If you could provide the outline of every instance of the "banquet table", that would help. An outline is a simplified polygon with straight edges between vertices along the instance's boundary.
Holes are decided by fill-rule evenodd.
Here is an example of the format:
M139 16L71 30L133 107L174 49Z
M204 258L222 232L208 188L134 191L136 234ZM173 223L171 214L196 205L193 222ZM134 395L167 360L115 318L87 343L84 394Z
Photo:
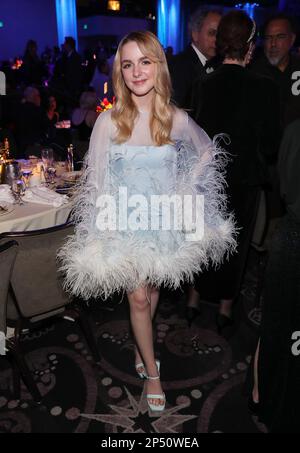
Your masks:
M72 207L72 203L70 202L59 207L53 207L53 206L27 202L22 205L12 205L11 207L12 211L0 216L0 233L15 231L13 232L29 231L46 228L62 224L66 222Z

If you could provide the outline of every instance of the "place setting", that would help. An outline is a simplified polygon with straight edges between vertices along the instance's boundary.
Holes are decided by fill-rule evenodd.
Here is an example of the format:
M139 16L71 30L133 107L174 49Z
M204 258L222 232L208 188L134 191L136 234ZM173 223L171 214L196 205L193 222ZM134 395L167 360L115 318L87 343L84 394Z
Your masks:
M69 203L74 191L76 185L82 175L82 171L68 171L69 168L73 168L68 161L55 162L53 149L46 148L41 150L41 158L34 156L30 156L29 159L22 159L15 161L6 161L2 168L0 190L0 216L1 218L10 214L15 210L16 206L21 206L25 204L36 204L52 206L58 208Z

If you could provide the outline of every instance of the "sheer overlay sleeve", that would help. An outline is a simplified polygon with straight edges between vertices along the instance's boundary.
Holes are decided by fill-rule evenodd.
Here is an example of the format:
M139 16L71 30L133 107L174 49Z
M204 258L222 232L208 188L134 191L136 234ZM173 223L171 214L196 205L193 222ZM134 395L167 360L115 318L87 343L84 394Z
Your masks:
M89 149L85 157L84 166L85 170L79 184L77 186L73 202L73 207L71 220L75 223L75 232L73 236L70 236L65 244L60 250L58 254L58 258L61 264L60 269L65 276L65 289L70 292L76 295L82 295L81 288L92 288L96 281L88 282L94 279L93 274L88 272L83 272L83 263L89 262L89 255L90 251L88 244L93 242L97 238L99 233L96 226L97 211L96 206L98 195L104 192L106 181L108 177L108 171L109 151L113 127L110 110L101 114L98 118L94 126L91 137ZM84 298L88 298L93 296L92 291L86 290Z
M218 135L212 141L204 130L200 127L184 111L177 111L173 134L178 148L178 177L179 185L184 188L177 191L182 192L203 195L204 203L204 234L201 244L201 264L201 268L211 265L216 266L220 264L224 258L234 251L236 247L236 232L233 214L227 211L226 181L225 177L228 158L221 146L222 140L226 140L226 136Z

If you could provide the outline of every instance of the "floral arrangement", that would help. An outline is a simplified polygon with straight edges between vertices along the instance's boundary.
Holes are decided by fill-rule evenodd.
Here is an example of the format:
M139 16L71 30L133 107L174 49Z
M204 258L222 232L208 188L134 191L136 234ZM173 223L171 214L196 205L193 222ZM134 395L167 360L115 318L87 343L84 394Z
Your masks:
M18 58L17 57L11 67L13 70L17 70L20 69L23 64L23 63L22 59Z
M110 101L106 98L104 98L96 108L96 112L100 113L106 111L106 110L110 110L113 106L115 99L115 97L113 97L112 101Z
M6 137L3 143L0 143L0 163L5 163L9 158L9 153L10 155L9 148L9 142L7 138Z

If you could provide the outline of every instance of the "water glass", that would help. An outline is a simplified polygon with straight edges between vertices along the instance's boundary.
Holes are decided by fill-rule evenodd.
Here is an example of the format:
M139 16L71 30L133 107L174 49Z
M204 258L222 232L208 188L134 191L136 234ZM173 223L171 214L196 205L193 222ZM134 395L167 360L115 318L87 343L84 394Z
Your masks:
M45 170L49 167L53 167L54 158L54 154L53 149L49 148L46 148L41 151L41 156Z
M28 163L24 163L21 167L21 173L23 177L26 187L26 189L29 185L29 179L32 174L33 168L31 162L26 162Z
M11 189L15 200L14 204L22 205L23 204L22 197L25 193L26 187L25 182L21 179L14 179L12 180Z
M45 180L48 187L51 184L55 184L56 170L56 168L54 167L48 166L45 170L44 177L45 175Z

